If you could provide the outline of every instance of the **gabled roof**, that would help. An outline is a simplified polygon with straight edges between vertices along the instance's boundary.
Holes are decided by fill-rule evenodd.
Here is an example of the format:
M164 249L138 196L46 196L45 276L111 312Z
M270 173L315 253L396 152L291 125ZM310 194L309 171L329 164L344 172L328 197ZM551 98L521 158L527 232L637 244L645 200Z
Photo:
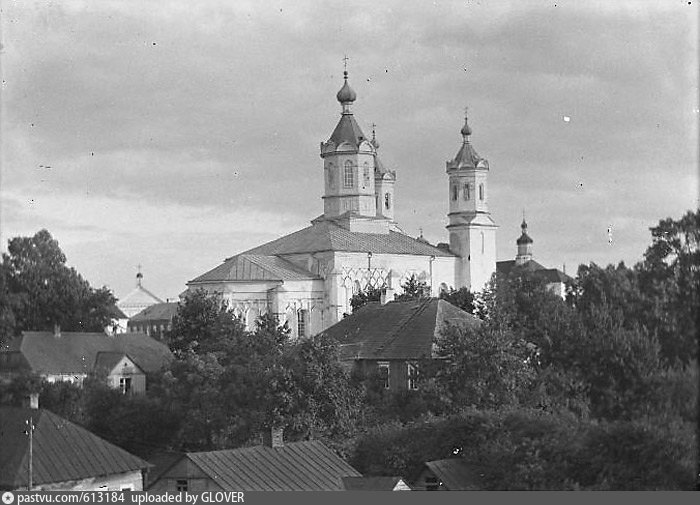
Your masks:
M454 254L420 242L414 238L399 232L391 231L387 234L352 232L331 220L315 220L314 224L308 227L249 250L244 254L275 255L329 251L358 252L371 252L377 254L401 254L454 257Z
M51 332L23 332L20 336L9 341L7 352L21 352L31 370L37 373L45 373L86 374L92 371L97 359L98 353L103 352L126 354L145 372L157 371L172 359L172 353L166 345L150 337L140 333L126 333L109 336L103 333L63 332L59 338Z
M179 302L169 302L167 303L159 303L147 307L137 314L131 317L129 321L140 321L163 320L171 320L177 313Z
M139 284L138 286L123 298L116 303L119 308L145 304L163 303L163 301Z
M358 472L320 441L307 441L287 444L273 448L265 446L205 452L189 453L185 455L224 490L249 491L310 491L343 490L342 477L361 476Z
M243 253L226 260L222 264L189 282L194 283L201 282L242 281L277 281L296 280L319 279L316 275L278 256Z
M410 490L410 487L405 483L401 477L395 476L368 476L364 477L344 477L342 480L345 490L352 491L383 491L406 490Z
M29 451L29 442L24 433L27 428L26 422L30 417L35 427L33 434L33 485L39 485L62 482L123 473L144 469L150 466L147 462L108 442L81 427L46 410L11 407L0 407L0 484L0 488L18 489L27 485L27 478Z
M446 459L426 462L426 466L439 480L446 489L452 491L463 490L461 491L477 490L481 490L479 474L476 469L462 458L450 458Z
M543 278L548 283L565 283L573 280L570 276L555 268L547 268L540 264L534 260L530 260L521 265L516 265L515 259L514 260L500 261L496 263L497 272L507 276L513 274L520 272L527 272L531 273L537 277Z
M94 370L100 370L106 372L111 372L119 363L123 358L131 359L125 354L121 352L103 351L97 353L94 366Z
M369 303L352 314L322 332L332 337L340 343L342 360L361 359L419 359L433 357L433 346L443 327L447 324L473 326L479 324L478 319L445 301L437 298L399 302L392 302L382 305L378 302Z

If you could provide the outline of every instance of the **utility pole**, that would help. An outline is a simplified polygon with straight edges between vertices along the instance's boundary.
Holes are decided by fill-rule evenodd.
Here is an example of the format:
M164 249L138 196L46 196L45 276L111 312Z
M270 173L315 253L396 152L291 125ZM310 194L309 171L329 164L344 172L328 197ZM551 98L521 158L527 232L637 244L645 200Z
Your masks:
M25 423L27 425L27 429L25 433L29 438L29 446L28 469L28 481L27 490L31 492L33 485L33 433L35 428L32 415Z

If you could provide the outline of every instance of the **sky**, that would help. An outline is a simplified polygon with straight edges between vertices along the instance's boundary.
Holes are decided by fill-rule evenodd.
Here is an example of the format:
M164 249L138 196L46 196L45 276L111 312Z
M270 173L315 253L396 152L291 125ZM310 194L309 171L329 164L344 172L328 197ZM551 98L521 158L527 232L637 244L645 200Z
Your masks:
M163 299L173 299L186 288L185 283L237 253L309 225L322 212L323 168L318 146L329 137L341 114L335 95L342 85L343 57L348 55L349 82L358 95L352 111L366 135L375 123L383 163L397 172L395 207L397 222L408 235L423 234L431 243L447 242L448 183L444 165L460 149L464 110L468 106L472 145L489 163L489 207L496 223L498 260L514 259L524 211L536 261L574 274L579 264L637 263L650 243L650 227L667 217L678 218L698 205L698 1L595 1L265 1L1 1L0 240L4 252L11 237L30 236L45 227L56 238L71 264L95 287L108 286L119 299L132 291L140 264L146 288Z

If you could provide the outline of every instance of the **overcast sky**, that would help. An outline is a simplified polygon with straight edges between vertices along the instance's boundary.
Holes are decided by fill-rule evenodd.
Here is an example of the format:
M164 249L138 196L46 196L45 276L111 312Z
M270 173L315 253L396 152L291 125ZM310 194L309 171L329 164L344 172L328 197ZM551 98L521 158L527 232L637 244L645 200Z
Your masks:
M335 95L342 84L343 55L347 54L351 85L359 96L352 110L367 135L375 122L383 163L397 171L396 217L405 232L416 237L421 227L430 242L447 241L447 178L444 164L460 149L464 107L468 105L473 147L490 162L490 210L498 226L498 260L513 259L524 208L537 261L574 272L580 263L635 263L651 241L648 228L667 216L677 218L698 204L698 2L670 0L615 2L531 1L338 2L304 1L51 1L33 2L3 0L2 4L2 195L0 240L5 251L8 238L48 228L75 267L95 286L107 285L121 298L133 289L138 264L142 265L145 286L163 299L177 297L189 280L219 264L226 257L306 226L322 212L323 173L318 144L329 137L341 114Z

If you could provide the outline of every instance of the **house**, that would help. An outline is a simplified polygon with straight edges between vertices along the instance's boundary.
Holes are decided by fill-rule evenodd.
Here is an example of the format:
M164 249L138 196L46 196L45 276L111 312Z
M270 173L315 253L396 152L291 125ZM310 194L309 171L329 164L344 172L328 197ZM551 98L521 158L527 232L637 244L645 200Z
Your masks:
M414 484L414 490L439 491L475 491L484 489L479 471L472 465L460 457L444 459L426 462L423 470Z
M527 273L535 277L543 280L548 290L555 294L563 299L566 298L566 290L567 284L571 283L573 279L565 273L555 268L547 268L534 260L532 250L533 239L528 235L527 230L528 226L524 218L521 227L521 236L516 240L517 250L516 260L498 261L496 265L496 269L499 274L506 276L517 275Z
M350 491L411 491L411 487L400 477L394 476L368 476L366 477L344 477L342 480L345 490Z
M290 326L294 339L317 334L343 319L345 313L351 313L350 299L361 290L391 288L397 290L412 276L429 286L431 296L438 296L442 289L467 287L474 291L481 290L496 270L496 225L489 211L489 161L477 153L471 141L472 130L465 117L458 149L443 166L432 169L435 179L445 185L445 205L448 209L445 242L433 246L424 239L410 236L401 229L394 216L401 200L395 190L397 172L382 164L375 130L369 137L364 133L353 111L357 95L350 85L345 71L343 85L335 97L340 105L340 117L331 133L320 145L319 181L322 185L322 214L311 220L309 226L248 250L236 252L220 264L189 281L187 289L217 293L250 328L261 314L271 313Z
M143 333L160 341L164 341L164 334L172 329L172 323L173 317L177 314L179 303L175 302L163 302L154 304L144 309L130 318L127 324L127 332L132 332Z
M418 368L420 360L436 358L436 342L445 326L450 325L473 327L480 324L478 319L444 300L435 298L408 301L376 302L369 303L323 332L340 343L340 360L352 363L364 373L379 372L385 389L395 392L418 389Z
M266 438L265 445L227 450L185 453L148 486L148 491L152 493L181 492L201 493L207 491L326 491L343 490L343 477L362 477L356 470L320 441L308 441L284 443L279 435Z
M87 430L49 411L39 408L35 398L30 408L0 407L0 490L82 491L143 490L144 478L150 464L143 460L93 434ZM29 426L33 427L30 440ZM33 470L29 474L29 461Z
M17 338L10 340L6 348L0 351L0 378L11 379L14 375L24 372L29 372L37 374L49 382L66 381L80 384L91 372L105 378L112 387L121 389L125 393L140 393L146 390L146 374L159 370L172 359L172 353L166 345L140 333L130 333L111 335L100 333L58 332L24 332Z

